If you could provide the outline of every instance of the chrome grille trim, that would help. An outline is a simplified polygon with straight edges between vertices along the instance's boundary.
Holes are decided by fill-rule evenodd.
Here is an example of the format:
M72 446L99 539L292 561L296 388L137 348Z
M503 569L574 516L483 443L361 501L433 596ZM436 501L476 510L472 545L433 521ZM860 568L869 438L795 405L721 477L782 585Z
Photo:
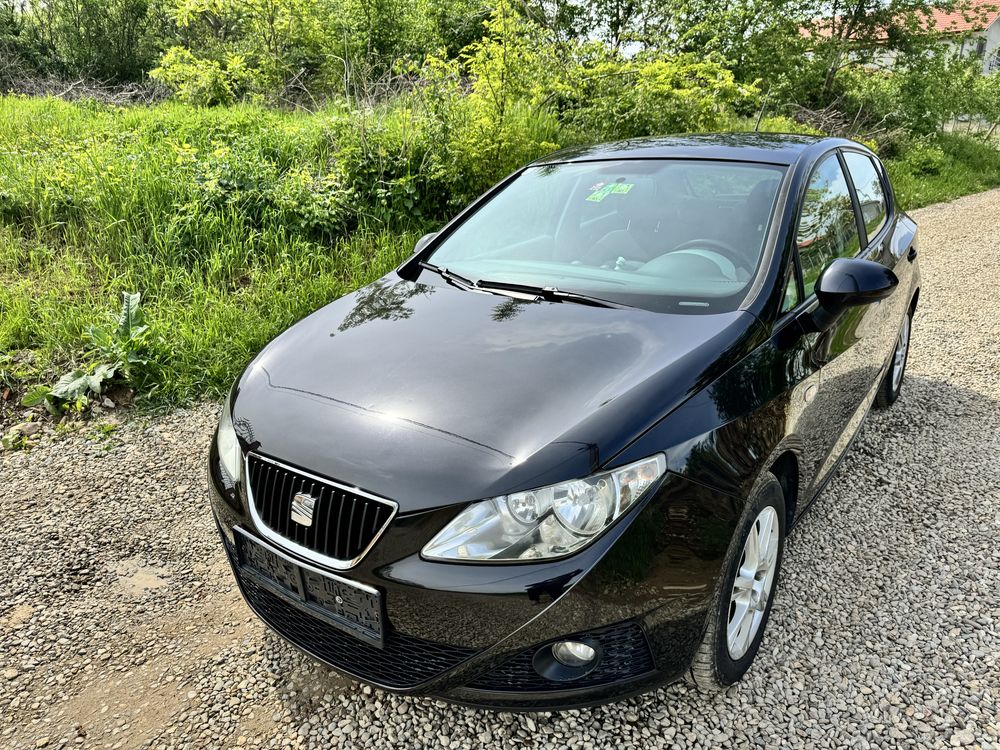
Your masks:
M258 453L247 453L244 458L244 477L249 511L255 525L262 535L283 549L291 552L305 559L335 570L345 570L354 567L369 553L391 524L398 512L398 505L393 501L373 494L356 487L323 477L311 473ZM268 525L263 518L257 505L251 479L251 458L271 465L284 472L295 475L305 480L318 484L331 490L349 494L385 506L390 512L385 522L375 530L370 540L356 556L350 559L340 559L303 545ZM341 516L346 503L341 503ZM362 512L362 521L366 512L363 507Z

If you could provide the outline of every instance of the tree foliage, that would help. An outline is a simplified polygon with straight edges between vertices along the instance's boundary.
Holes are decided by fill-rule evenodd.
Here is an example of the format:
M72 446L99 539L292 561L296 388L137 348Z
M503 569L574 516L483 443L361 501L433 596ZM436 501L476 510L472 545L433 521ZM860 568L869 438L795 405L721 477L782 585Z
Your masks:
M116 81L156 78L184 102L220 106L246 100L311 109L332 98L364 110L394 97L415 101L414 117L434 124L473 184L554 140L590 140L723 127L766 109L766 115L793 116L812 128L887 142L901 134L919 136L937 132L957 116L994 123L999 115L995 79L977 76L978 58L955 54L962 37L933 27L931 10L963 11L961 0L470 0L0 0L0 85L27 71L70 79L77 76Z
M150 6L148 0L48 0L44 2L29 2L22 0L0 0L0 68L17 63L32 70L67 77L88 77L112 81L127 81L141 77L152 65L158 52L156 42L149 35Z

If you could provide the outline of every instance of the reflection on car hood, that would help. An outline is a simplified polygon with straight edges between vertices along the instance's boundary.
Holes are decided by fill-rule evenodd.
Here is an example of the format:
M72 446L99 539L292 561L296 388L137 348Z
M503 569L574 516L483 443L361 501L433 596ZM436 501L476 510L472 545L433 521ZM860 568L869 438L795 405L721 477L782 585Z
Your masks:
M755 317L743 312L708 315L671 315L632 309L606 309L566 303L533 302L405 281L392 275L320 309L279 336L247 368L233 404L240 436L261 452L396 500L404 512L500 494L591 473L747 349L759 333Z

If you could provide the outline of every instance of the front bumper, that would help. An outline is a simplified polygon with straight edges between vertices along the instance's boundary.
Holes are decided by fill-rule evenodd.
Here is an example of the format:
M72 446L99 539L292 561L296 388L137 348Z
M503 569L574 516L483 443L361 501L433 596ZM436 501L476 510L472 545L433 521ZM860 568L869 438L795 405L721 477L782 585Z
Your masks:
M731 534L727 531L733 503L699 485L672 475L634 512L584 551L564 560L522 565L471 565L429 562L418 555L421 546L454 515L455 508L400 516L368 556L350 571L330 571L379 589L385 602L387 626L384 649L365 643L317 618L241 571L232 539L235 527L268 546L254 526L239 487L226 486L216 469L208 471L211 502L237 582L248 605L275 632L315 658L356 679L391 691L429 695L464 704L513 710L552 710L607 703L676 679L686 669L702 637L707 613ZM604 652L594 670L568 683L543 677L534 667L536 654L558 639L596 639ZM209 466L219 466L213 450Z

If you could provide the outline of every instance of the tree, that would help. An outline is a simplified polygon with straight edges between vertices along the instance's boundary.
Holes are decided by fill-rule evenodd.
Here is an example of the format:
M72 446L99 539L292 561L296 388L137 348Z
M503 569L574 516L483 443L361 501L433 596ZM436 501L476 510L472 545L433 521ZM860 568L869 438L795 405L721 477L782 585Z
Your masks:
M641 44L649 41L649 28L661 25L664 5L658 0L587 0L586 5L588 13L589 29L610 46L613 51L617 52L630 42Z
M724 2L709 0L676 0L670 4L667 26L659 31L659 38L666 40L666 49L695 54L716 54L732 72L737 81L749 83L759 80L764 88L780 85L794 79L796 70L800 68L805 53L806 39L800 31L812 8L813 0L731 0Z
M45 50L46 62L39 67L66 77L88 77L117 82L139 80L152 63L156 52L146 33L148 9L147 0L48 0L43 3L27 3L22 6L24 35L36 49Z
M838 73L847 66L871 65L900 53L914 55L934 53L941 39L931 22L934 9L952 10L959 6L957 0L834 0L830 3L819 2L811 19L803 28L810 41L810 52L823 69L822 95L829 97L834 90Z
M1000 121L1000 73L995 72L987 76L979 76L976 80L975 87L976 113L984 119L989 126L984 137L988 138L993 135Z
M484 23L489 17L493 7L485 0L426 0L425 12L434 26L434 43L422 52L432 51L433 47L442 48L446 57L455 58L462 50L482 37Z

